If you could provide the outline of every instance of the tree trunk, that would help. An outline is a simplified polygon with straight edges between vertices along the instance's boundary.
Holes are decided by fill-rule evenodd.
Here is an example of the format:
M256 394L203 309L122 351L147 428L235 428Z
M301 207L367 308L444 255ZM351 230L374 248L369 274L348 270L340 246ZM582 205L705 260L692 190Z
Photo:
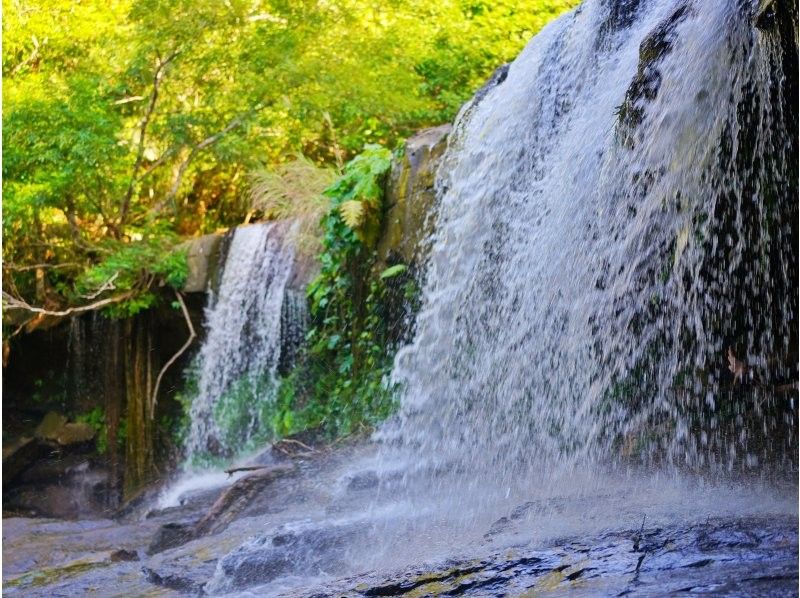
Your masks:
M107 494L109 507L117 507L121 502L120 490L122 478L120 468L119 441L119 429L125 392L120 356L122 350L120 332L120 322L113 320L103 319L103 327L107 332L106 349L103 356L103 386L105 401L105 418L109 464L109 486Z
M149 405L153 383L152 340L147 314L125 322L127 330L125 335L128 340L126 344L125 379L127 406L126 468L124 486L125 501L154 478L154 422L149 416Z

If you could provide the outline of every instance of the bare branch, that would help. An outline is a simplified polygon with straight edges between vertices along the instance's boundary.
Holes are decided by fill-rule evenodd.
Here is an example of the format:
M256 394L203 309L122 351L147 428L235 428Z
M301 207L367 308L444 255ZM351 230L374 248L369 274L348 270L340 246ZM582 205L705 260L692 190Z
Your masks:
M151 421L154 417L155 408L157 401L158 392L163 376L168 369L189 347L197 336L193 325L191 321L190 315L180 292L176 290L175 293L179 303L189 331L189 336L184 344L166 363L162 368L156 380L150 403L150 415Z
M273 467L270 465L253 465L255 466L250 466L234 467L223 470L230 477L234 473L246 471L248 472L257 471Z
M108 290L112 290L116 289L114 282L118 277L120 272L116 271L111 277L98 288L95 292L88 295L81 295L82 298L89 299L93 299Z
M128 103L140 101L146 98L144 96L140 96L129 96L113 102L114 105L123 105Z
M267 13L260 13L262 14L257 14L247 17L247 22L258 22L265 21L283 25L286 25L288 21L284 18L275 16Z
M180 165L169 192L164 202L169 202L173 200L177 194L179 190L181 182L186 170L193 159L198 153L216 143L229 132L237 128L244 122L245 116L241 116L230 122L224 129L206 138L193 147L190 153Z
M56 264L45 263L22 266L8 263L3 264L3 268L8 270L20 272L23 271L27 271L39 269L50 269L73 268L79 268L80 264L73 262L67 262Z
M28 311L28 312L47 316L60 317L65 317L71 315L99 309L108 305L114 304L128 299L134 295L136 291L133 290L111 297L87 305L72 307L65 310L57 311L53 311L42 308L32 306L25 302L12 296L3 290L3 305L4 309L9 311L16 310Z
M177 151L178 148L173 147L168 149L154 162L148 166L139 178L139 182L140 181L147 177L155 170L160 166L165 163L168 158Z
M41 46L47 43L48 39L46 37L41 45L35 35L32 36L33 50L28 58L15 66L10 73L11 76L15 75L27 66L35 64L39 59Z

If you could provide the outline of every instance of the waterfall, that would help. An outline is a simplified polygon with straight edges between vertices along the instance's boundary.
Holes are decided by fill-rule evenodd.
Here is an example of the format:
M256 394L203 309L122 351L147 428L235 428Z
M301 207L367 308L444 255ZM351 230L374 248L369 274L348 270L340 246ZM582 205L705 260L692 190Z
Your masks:
M645 462L738 471L758 467L767 459L792 459L797 449L795 391L780 395L781 382L796 380L797 276L797 148L796 29L793 18L756 20L757 3L738 0L635 0L624 2L590 0L553 23L536 36L497 82L461 110L437 184L440 206L416 338L397 355L393 378L405 386L400 416L380 436L413 452L419 463L432 460L466 469L479 485L507 482L537 464L550 470L635 455ZM727 368L741 362L748 366L735 377Z
M438 593L440 578L423 587L426 559L439 559L452 572L454 552L469 546L469 568L454 570L460 582L443 593L512 594L516 571L504 565L497 583L471 575L484 550L508 556L521 547L600 530L651 528L722 516L796 512L797 431L798 193L796 7L745 0L589 0L543 29L507 69L500 69L458 116L437 181L437 217L414 340L397 353L392 376L401 389L401 411L375 434L382 442L333 485L316 476L301 508L222 558L205 590L213 595L265 583L246 595L275 595L313 575L352 573L409 566L410 575L395 577L375 593ZM549 574L525 591L606 593L594 580L549 587ZM643 556L623 567L636 593Z
M216 294L210 291L205 317L206 336L199 353L197 365L197 392L191 403L189 437L186 445L189 461L211 455L230 457L248 446L248 442L263 432L262 410L270 406L282 351L282 329L288 319L283 315L286 290L294 259L294 248L287 238L287 223L263 223L236 228L233 232Z

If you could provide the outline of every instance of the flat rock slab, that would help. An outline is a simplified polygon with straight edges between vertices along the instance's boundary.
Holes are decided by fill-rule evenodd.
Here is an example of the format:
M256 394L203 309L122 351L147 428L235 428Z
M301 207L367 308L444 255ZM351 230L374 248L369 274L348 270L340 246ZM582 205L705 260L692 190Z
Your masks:
M659 596L675 593L708 593L720 595L796 596L798 592L798 520L790 518L710 519L703 524L613 532L591 538L563 542L546 549L517 547L474 559L424 564L388 576L377 574L357 576L293 593L294 597L353 596L434 596L438 595L501 596L567 595L572 596Z

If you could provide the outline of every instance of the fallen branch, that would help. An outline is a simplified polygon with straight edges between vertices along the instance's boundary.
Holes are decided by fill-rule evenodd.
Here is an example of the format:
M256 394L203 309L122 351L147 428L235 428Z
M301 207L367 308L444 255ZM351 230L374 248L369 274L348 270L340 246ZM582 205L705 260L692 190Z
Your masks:
M310 452L318 452L317 450L302 442L298 440L290 438L283 438L275 444L293 444L305 449Z
M196 337L196 333L193 325L191 321L190 315L180 292L176 290L175 293L184 316L189 332L189 336L184 344L169 360L162 368L157 377L150 403L150 417L152 421L154 414L159 388L163 377L168 368L187 350Z
M275 450L291 458L297 458L310 457L321 452L297 440L286 438L277 442L272 445L273 450ZM305 452L292 450L286 445L295 445L305 450Z
M235 482L219 496L207 513L193 526L192 537L197 537L222 530L240 513L246 508L249 504L263 489L267 485L293 471L294 465L275 465L261 468L259 472L243 477Z
M256 465L252 466L246 466L230 468L223 471L230 476L235 473L240 472L247 472L256 471L273 467L268 465Z

